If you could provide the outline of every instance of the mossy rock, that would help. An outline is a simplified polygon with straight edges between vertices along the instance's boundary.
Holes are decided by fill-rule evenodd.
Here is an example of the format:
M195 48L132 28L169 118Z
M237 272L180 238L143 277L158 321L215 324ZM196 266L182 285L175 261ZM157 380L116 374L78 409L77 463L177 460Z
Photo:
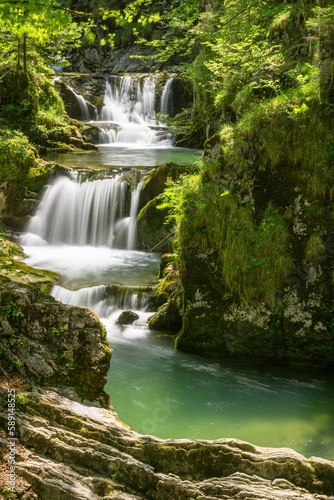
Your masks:
M20 260L24 257L24 253L21 247L16 243L11 241L4 236L0 236L0 268L1 276L7 283L8 279L17 284L25 285L31 289L36 289L43 293L49 293L53 285L59 278L57 274L51 271L40 269L36 269L29 266Z
M173 333L179 332L182 326L182 318L179 311L178 307L174 301L170 299L170 301L162 305L155 314L150 317L148 322L150 329L155 330Z
M149 202L157 196L162 193L166 186L166 182L169 178L174 181L178 179L181 175L193 172L195 167L189 165L185 166L170 162L157 167L151 170L151 171L145 180L141 190L140 196L140 200L139 209L140 210Z
M146 204L139 213L138 218L138 235L139 247L152 250L156 247L156 251L171 251L172 249L171 245L172 229L171 225L165 225L165 219L168 213L168 209L160 209L156 207L161 203L158 198L154 198Z
M121 325L128 325L133 324L138 318L139 320L139 315L136 313L130 310L126 310L121 313L117 320L117 323Z

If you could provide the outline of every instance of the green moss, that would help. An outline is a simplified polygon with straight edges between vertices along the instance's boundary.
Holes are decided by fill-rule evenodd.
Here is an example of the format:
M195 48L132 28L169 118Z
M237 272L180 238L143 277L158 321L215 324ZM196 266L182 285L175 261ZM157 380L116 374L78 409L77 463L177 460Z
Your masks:
M282 94L270 100L252 106L250 111L246 112L235 126L225 125L220 132L221 152L226 165L244 171L250 167L257 170L265 170L269 173L278 172L293 179L307 197L314 199L334 196L334 175L331 167L334 157L334 145L332 133L334 122L334 117L329 108L319 103L318 75L314 75L308 82L297 89Z
M28 175L25 180L25 184L29 190L38 193L47 182L50 170L52 168L52 164L39 159L37 165L29 169Z
M17 283L26 285L33 289L37 289L44 293L49 293L53 285L58 280L58 275L51 271L36 269L29 266L17 258L23 258L23 251L18 245L8 240L4 237L0 237L0 270L2 279L9 279Z
M171 248L172 229L171 224L168 225L164 224L166 218L168 214L168 209L160 210L156 207L160 205L160 199L157 197L149 201L141 210L138 216L138 227L139 243L141 247L151 249L157 247L157 251L166 250Z
M241 204L238 198L226 190L220 193L216 182L208 182L207 174L203 182L187 197L184 207L184 215L181 221L180 230L180 239L183 252L183 259L187 259L187 250L189 246L197 245L201 252L217 253L217 273L230 292L246 302L256 302L262 299L272 306L275 302L275 295L292 266L292 260L288 251L288 231L284 219L272 205L268 205L262 214L261 221L257 224L253 217L251 206L247 204Z
M27 138L23 134L17 133L12 133L8 131L2 131L0 143L0 181L22 181L28 173L29 169L35 167L37 163L37 154L35 149L30 144Z
M316 264L320 262L324 258L326 254L326 249L321 237L318 233L313 233L308 240L306 245L305 254L305 258L309 261L311 261Z

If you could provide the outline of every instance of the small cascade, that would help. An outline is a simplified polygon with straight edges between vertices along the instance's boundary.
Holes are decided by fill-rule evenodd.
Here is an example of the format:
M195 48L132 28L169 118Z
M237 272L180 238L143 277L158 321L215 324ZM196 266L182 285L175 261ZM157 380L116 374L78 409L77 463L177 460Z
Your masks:
M73 97L75 102L77 103L77 107L80 112L80 119L87 122L91 120L93 114L95 119L97 118L98 114L96 107L91 104L85 100L83 96L79 94L69 85L65 85L60 77L56 77L51 81L52 85L63 83L64 86L66 87L66 91Z
M113 76L107 79L104 100L104 104L101 110L97 124L101 123L99 139L101 144L122 144L148 146L157 145L172 146L172 135L166 130L166 126L156 119L156 75L150 75L136 76L132 75L127 75L123 76ZM165 89L164 102L168 102L168 93L171 89L170 85Z
M162 114L169 115L170 113L170 109L172 97L172 83L174 79L174 77L169 77L166 81L163 89L160 101L160 113Z
M118 313L122 310L129 309L139 311L146 311L149 303L149 295L141 290L137 292L132 289L128 289L125 287L116 287L103 285L87 287L76 290L70 290L56 284L52 289L50 294L57 300L69 305L89 307L101 318L108 318L115 313Z
M88 105L84 98L79 94L78 94L72 89L71 89L73 92L80 108L82 115L82 120L84 121L88 121L91 119L89 110Z
M21 244L28 245L59 245L63 244L76 246L89 245L96 247L106 246L112 248L126 248L130 250L134 249L136 244L136 226L139 198L140 184L133 192L131 198L130 214L126 217L126 197L127 187L126 183L120 181L120 176L115 177L81 182L80 178L59 177L49 186L40 204L37 213L28 224L27 233L21 237Z
M136 239L137 231L137 220L138 210L139 204L140 192L143 182L140 182L137 186L133 191L131 195L131 204L129 221L129 225L127 235L127 249L130 250L135 248Z

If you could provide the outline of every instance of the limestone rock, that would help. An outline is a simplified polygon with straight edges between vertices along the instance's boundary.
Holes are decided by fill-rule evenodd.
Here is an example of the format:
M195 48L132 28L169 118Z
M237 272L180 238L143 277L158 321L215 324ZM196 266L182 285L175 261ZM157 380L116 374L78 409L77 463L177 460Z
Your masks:
M40 500L55 498L81 499L162 500L189 500L194 499L209 500L245 498L260 500L294 499L303 500L328 500L333 491L334 473L334 462L315 458L308 459L287 448L276 449L258 447L236 439L221 439L212 441L177 439L162 440L148 435L139 435L122 423L112 409L105 409L79 404L53 392L35 388L32 392L23 393L27 401L26 409L17 412L18 455L16 465L17 475L25 480ZM0 448L6 461L6 442L0 437ZM3 428L7 425L6 415L3 411L0 415L0 423Z
M65 305L58 303L35 287L29 287L2 277L0 285L0 314L3 368L9 372L15 370L28 380L35 383L68 387L73 387L82 399L94 400L101 396L105 382L105 376L109 368L110 356L110 351L105 338L105 331L97 316L88 309Z

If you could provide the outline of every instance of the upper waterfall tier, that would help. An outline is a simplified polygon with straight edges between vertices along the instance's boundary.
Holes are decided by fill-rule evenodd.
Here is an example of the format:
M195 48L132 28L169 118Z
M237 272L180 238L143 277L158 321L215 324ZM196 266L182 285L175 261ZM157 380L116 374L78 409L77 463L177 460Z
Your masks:
M27 234L22 236L22 245L51 244L106 246L113 248L134 249L136 242L136 226L140 184L132 193L130 210L126 210L126 197L127 185L117 177L81 182L79 178L60 177L49 186L39 206L37 213L31 220L27 228Z
M98 117L101 123L100 142L104 144L133 144L146 146L155 145L172 146L172 135L161 120L157 118L157 113L168 114L168 103L170 99L172 77L167 80L161 94L160 103L157 102L156 93L157 76L153 75L126 75L122 76L112 76L107 79L104 98L104 104Z

